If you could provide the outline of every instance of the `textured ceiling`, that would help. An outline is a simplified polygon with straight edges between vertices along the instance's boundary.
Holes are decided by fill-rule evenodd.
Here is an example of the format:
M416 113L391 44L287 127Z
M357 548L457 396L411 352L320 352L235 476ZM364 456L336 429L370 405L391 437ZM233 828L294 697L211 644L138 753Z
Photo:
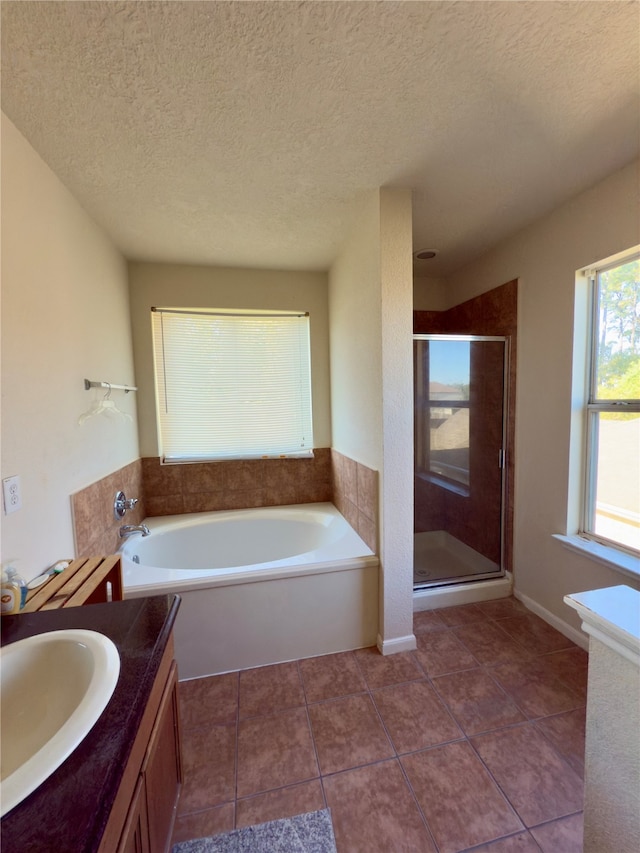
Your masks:
M411 187L414 192L414 248L436 247L441 254L422 266L425 275L443 275L469 261L502 238L632 160L638 154L640 69L640 6L635 2L265 2L13 2L2 0L2 108L128 259L278 268L327 269L351 223L357 195L379 186Z

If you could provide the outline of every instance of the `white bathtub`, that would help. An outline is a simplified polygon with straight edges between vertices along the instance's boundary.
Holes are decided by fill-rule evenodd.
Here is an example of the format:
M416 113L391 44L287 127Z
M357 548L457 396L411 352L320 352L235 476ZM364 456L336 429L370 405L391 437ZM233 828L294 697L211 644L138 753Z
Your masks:
M183 515L145 519L152 535L145 537L135 534L121 548L125 598L173 592L181 594L182 602L175 628L176 654L181 679L190 678L366 646L376 643L378 615L378 559L331 503L314 504Z

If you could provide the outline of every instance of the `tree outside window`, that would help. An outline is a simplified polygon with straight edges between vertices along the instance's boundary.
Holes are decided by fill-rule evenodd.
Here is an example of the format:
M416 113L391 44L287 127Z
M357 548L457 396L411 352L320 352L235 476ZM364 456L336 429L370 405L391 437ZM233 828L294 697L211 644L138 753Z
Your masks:
M587 534L633 551L640 551L640 258L635 257L595 271L593 275L593 342L591 366L591 387L588 408L588 455L584 529Z

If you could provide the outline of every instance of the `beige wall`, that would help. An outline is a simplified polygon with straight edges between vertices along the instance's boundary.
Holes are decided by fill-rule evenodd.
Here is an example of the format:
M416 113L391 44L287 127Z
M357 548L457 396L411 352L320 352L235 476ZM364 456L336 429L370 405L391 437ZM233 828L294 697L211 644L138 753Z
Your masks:
M380 189L361 198L355 226L343 246L329 273L333 446L338 452L380 472L379 526L381 545L380 645L386 651L412 647L412 442L412 343L411 196L408 190Z
M413 306L414 310L446 310L448 306L448 298L446 281L441 278L421 276L415 276L413 280Z
M309 311L310 318L313 422L315 447L331 446L331 411L329 381L329 357L327 276L323 273L262 270L132 262L129 266L131 317L134 341L136 376L140 389L138 395L138 414L140 426L140 448L142 456L158 456L150 310L151 306L229 308Z
M5 115L2 119L2 478L16 474L21 476L23 509L2 518L2 559L18 558L17 566L28 580L57 559L74 554L70 494L139 457L134 394L112 393L117 405L132 416L132 420L95 417L78 426L78 418L102 392L84 390L83 378L126 384L134 382L128 303L127 270L123 258Z
M516 590L555 616L578 628L578 620L561 601L565 594L624 583L635 584L612 569L566 550L551 534L576 532L568 527L570 436L572 413L572 377L574 310L576 270L637 244L640 231L638 196L638 166L637 162L616 173L501 244L447 280L449 305L457 304L512 279L519 278L519 285L515 467L514 577Z
M380 193L380 223L382 350L383 455L381 546L382 588L380 633L384 652L413 647L413 448L413 350L412 333L413 323L412 300L412 211L410 190L383 189Z
M332 417L333 447L341 453L375 470L382 470L382 393L380 258L380 216L379 191L373 191L360 200L355 226L343 245L329 272L329 301Z

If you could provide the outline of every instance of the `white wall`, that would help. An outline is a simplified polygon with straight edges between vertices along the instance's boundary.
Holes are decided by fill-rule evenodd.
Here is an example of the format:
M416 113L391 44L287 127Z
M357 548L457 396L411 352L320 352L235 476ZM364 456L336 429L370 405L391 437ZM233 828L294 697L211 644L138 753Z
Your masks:
M152 306L260 309L269 310L293 310L310 313L310 329L314 446L331 447L331 411L329 370L328 296L326 273L223 268L174 264L130 263L129 268L131 316L133 331L136 374L140 389L138 395L138 412L140 427L140 450L142 456L158 456L158 450L150 310Z
M2 559L19 558L18 568L28 580L57 559L74 554L70 494L136 459L139 455L134 395L112 394L119 407L132 415L132 420L95 417L79 427L78 419L100 392L84 390L83 378L130 384L134 379L128 306L127 270L124 259L10 121L3 114L2 118L2 477L21 475L23 509L2 518Z
M565 594L620 584L634 585L632 581L610 568L566 550L551 534L576 531L567 528L570 466L570 431L572 414L572 371L576 270L635 245L640 231L638 164L634 162L504 242L447 280L450 307L517 277L519 281L515 470L514 578L516 590L546 610L577 628L579 619L561 601Z
M413 444L412 337L411 198L409 190L380 189L363 196L353 227L329 273L329 298L333 448L379 472L379 524L381 547L380 644L385 652L414 646L412 627L412 448Z

